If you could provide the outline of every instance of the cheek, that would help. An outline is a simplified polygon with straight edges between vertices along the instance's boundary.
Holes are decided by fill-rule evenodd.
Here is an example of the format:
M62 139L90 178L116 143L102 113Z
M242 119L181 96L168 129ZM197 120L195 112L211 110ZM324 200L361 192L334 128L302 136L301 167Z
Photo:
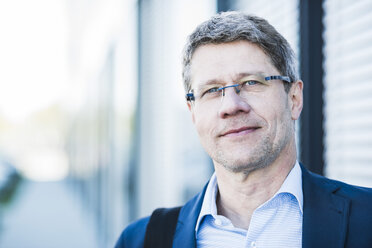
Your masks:
M214 131L215 129L214 123L215 125L217 123L214 117L211 113L210 111L202 111L204 112L199 111L195 111L193 115L193 120L198 133L201 138L208 137L212 137L213 133L213 129Z
M278 128L280 129L280 126L283 125L283 122L286 122L288 115L290 118L290 110L288 104L287 97L268 96L260 99L251 104L253 110L264 122L267 126L267 128L273 132L279 131Z
M276 105L272 114L272 125L275 125L275 131L279 136L286 135L289 131L291 127L292 123L291 111L287 100L279 102L278 103L277 107Z
M276 106L273 106L273 103L267 100L267 98L261 98L259 99L255 99L255 101L252 101L250 104L252 111L256 115L267 125L271 125L271 123L274 117L275 113L276 109L275 111Z

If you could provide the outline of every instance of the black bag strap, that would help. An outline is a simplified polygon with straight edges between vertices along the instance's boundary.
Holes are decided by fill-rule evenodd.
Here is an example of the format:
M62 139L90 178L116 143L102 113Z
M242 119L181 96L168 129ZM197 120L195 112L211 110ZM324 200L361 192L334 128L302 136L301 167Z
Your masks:
M146 231L144 244L144 248L168 248L166 247L172 248L173 238L177 224L178 217L181 207L177 207L175 208L160 208L155 210L152 214L148 223Z

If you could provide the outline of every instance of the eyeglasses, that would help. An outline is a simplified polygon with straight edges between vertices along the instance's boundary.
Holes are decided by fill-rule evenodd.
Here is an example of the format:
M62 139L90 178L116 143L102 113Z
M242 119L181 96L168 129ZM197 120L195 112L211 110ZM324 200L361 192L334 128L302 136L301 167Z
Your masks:
M287 76L279 76L281 75L263 77L258 75L250 75L250 76L242 78L240 83L235 84L222 87L219 87L215 85L208 85L197 90L192 90L186 94L186 100L190 101L211 102L217 99L221 99L222 100L225 95L225 90L228 88L234 88L236 93L243 98L247 98L250 93L255 92L260 92L264 90L265 86L269 85L268 81L273 80L281 80L291 84L291 79Z

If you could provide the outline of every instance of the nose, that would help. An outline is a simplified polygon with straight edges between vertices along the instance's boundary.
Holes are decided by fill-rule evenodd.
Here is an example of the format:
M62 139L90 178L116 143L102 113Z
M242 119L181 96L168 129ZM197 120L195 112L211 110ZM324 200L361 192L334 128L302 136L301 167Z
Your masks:
M246 100L239 96L234 87L230 88L228 88L224 89L225 93L221 101L221 105L218 113L220 118L224 119L241 113L248 113L251 109L251 107Z

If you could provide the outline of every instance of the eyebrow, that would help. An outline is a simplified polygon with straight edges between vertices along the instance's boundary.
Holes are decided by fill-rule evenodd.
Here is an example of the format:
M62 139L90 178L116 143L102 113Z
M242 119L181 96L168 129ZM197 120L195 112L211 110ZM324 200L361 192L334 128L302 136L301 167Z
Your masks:
M246 77L253 76L257 76L262 77L263 80L265 76L264 77L264 72L260 72L246 73L243 72L243 73L236 74L238 75L234 78L237 78L233 81L237 81L242 79Z

